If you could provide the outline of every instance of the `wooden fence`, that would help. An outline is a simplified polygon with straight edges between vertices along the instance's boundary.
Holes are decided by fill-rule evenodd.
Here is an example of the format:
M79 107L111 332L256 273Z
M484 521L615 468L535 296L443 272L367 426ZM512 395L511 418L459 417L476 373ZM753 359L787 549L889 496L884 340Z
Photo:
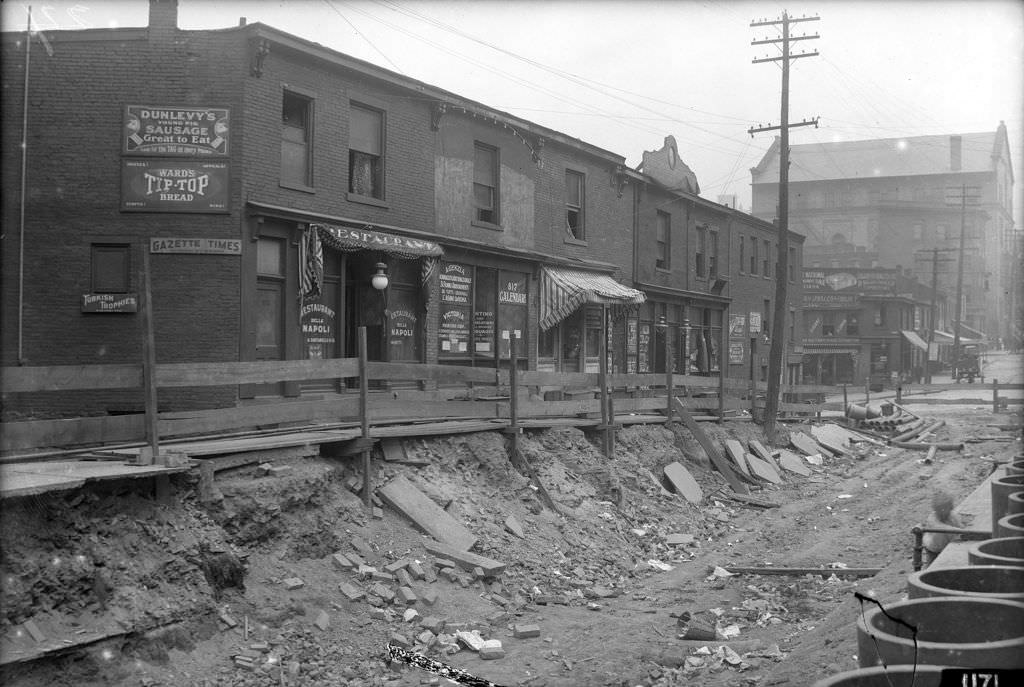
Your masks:
M766 384L737 379L669 374L560 373L441 365L373 362L360 358L292 361L16 367L3 368L0 386L7 407L17 407L18 394L80 390L147 389L147 381L155 392L146 394L146 410L138 414L11 421L0 423L0 450L3 454L87 446L150 443L162 440L279 426L325 424L367 426L414 421L441 421L455 419L509 419L514 424L563 417L609 418L624 415L670 416L671 397L679 397L684 407L694 415L726 420L737 411L757 412L763 405ZM158 392L172 388L293 382L325 379L360 379L359 388L336 394L318 394L316 399L280 399L209 410L157 412ZM844 388L831 386L783 385L783 399L801 398L817 400L779 403L780 413L804 415L844 409ZM986 394L990 388L994 410L1008 401L998 393L1007 386L993 382L972 387ZM911 387L903 396L943 390L973 388L961 383ZM862 395L849 397L850 402L863 400ZM828 394L838 401L822 402Z

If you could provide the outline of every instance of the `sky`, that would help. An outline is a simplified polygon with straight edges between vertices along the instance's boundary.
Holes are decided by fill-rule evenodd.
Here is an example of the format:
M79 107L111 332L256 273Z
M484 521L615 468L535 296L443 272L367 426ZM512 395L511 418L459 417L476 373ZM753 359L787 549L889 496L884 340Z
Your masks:
M819 117L819 125L791 128L790 144L994 131L1001 120L1007 124L1015 179L1015 218L1019 229L1024 202L1024 3L1017 0L820 0L816 2L650 0L179 0L179 28L231 28L244 16L249 23L260 22L509 113L621 155L632 168L640 163L643 151L660 149L667 134L676 137L681 158L696 172L702 196L714 201L722 194L737 194L741 208L750 211L750 168L757 164L778 132L748 134L748 129L780 122L781 69L778 62L752 63L754 59L780 55L776 45L751 45L752 41L781 36L779 27L750 27L754 21L779 19L784 9L792 17L820 17L793 25L792 35L819 35L793 44L794 50L820 53L791 61L790 122ZM33 4L34 23L39 30L140 26L147 24L148 0L45 0ZM24 30L29 2L2 0L3 30Z

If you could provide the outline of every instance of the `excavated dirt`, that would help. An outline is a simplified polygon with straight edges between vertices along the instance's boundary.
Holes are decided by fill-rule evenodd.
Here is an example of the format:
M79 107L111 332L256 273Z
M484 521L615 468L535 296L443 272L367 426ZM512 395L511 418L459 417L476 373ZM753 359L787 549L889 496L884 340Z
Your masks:
M410 608L448 623L437 636L402 618L406 606L377 595L351 602L339 589L343 581L366 592L379 582L336 567L333 553L357 553L378 569L401 558L432 564L422 533L387 506L374 516L350 489L360 474L357 459L311 458L274 463L289 469L269 476L256 465L217 473L220 500L199 503L195 475L174 478L172 498L160 503L146 483L130 482L4 502L1 561L3 633L12 648L0 680L9 685L217 686L454 684L421 668L388 661L386 644L398 633L428 658L500 685L558 686L569 685L801 685L856 666L855 622L859 609L853 591L872 592L884 600L900 599L911 567L912 526L926 518L932 493L943 488L959 502L983 481L994 463L1021 452L1019 441L978 441L924 463L924 453L857 443L850 457L828 458L807 477L786 473L783 485L758 485L751 494L781 507L767 509L737 501L689 432L680 425L629 426L617 433L614 462L602 457L600 434L565 428L526 432L519 445L559 509L552 513L528 479L509 462L509 437L495 432L405 440L406 454L426 465L375 462L378 487L401 473L479 539L473 551L508 564L495 578L416 580L420 600ZM1000 434L988 424L1020 424L1020 417L958 406L917 409L926 416L947 421L936 438L959 441ZM875 577L725 575L715 567L762 566L882 568ZM657 476L674 460L686 465L705 493L699 506L664 492ZM721 643L680 641L676 616L685 612L719 630L732 651L714 649ZM474 630L503 644L505 657L488 661L454 642L453 632ZM751 422L701 423L718 446L726 439L766 441ZM25 620L70 648L33 661ZM514 638L516 624L538 625L540 637ZM523 525L523 539L504 526L510 515ZM668 545L672 534L693 536L689 545ZM428 589L439 595L432 607L421 598Z

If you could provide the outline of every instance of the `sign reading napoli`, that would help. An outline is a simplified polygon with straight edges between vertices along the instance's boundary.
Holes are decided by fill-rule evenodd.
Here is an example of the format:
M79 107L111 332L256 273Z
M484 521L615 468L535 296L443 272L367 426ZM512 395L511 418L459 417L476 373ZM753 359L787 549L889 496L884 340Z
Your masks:
M144 105L128 105L125 109L123 129L124 154L151 155L228 156L229 111L225 108L149 106Z

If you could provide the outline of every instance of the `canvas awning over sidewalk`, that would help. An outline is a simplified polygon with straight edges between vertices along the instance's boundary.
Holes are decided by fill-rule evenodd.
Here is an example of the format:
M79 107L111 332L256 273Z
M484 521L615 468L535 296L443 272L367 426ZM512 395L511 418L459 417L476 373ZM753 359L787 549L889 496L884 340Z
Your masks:
M544 266L542 270L540 282L540 326L542 330L547 330L567 317L584 303L605 304L615 306L639 305L647 300L645 294L641 291L620 284L608 275L576 269Z
M916 332L909 330L903 330L901 333L912 345L924 351L928 351L928 345Z

